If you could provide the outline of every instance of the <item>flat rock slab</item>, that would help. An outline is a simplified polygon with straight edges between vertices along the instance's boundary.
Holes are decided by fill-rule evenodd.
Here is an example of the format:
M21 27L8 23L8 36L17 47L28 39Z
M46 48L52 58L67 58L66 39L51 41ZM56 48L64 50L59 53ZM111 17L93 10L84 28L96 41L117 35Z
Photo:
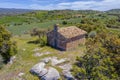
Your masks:
M39 57L45 55L51 54L51 52L45 52L41 53L37 52L33 55L36 57Z
M66 58L59 59L56 57L48 57L41 60L41 61L45 63L51 62L52 67L53 66L56 66L57 65L65 62L69 60Z
M58 80L60 77L59 73L55 68L49 67L48 72L48 73L41 77L39 78L42 80Z
M62 63L67 61L67 59L66 58L62 59L57 59L57 57L53 57L51 60L52 67L53 66L54 66Z
M43 62L41 62L32 67L33 68L29 71L33 74L36 75L41 79L39 80L58 80L60 77L59 73L56 69L51 67L45 68L45 63Z
M65 64L58 67L62 69L65 70L70 71L72 69L72 65L69 63L67 64Z

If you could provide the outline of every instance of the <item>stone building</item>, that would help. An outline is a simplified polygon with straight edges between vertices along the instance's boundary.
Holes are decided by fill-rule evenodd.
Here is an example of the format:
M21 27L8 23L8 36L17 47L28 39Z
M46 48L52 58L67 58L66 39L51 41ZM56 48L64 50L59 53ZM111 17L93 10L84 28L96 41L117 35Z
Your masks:
M80 44L85 44L85 36L87 32L76 27L77 26L73 26L62 28L60 28L56 25L55 25L53 30L48 32L47 35L47 40L49 45L55 48L62 50L69 50L77 48Z

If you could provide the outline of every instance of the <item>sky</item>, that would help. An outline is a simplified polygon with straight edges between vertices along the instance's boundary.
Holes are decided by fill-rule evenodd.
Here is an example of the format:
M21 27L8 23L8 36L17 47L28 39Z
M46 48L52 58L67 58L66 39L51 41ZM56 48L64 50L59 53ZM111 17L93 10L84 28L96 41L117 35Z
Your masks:
M26 9L30 9L45 10L58 10L65 9L80 10L98 10L102 11L119 8L120 10L120 0L0 0L0 8L13 8Z

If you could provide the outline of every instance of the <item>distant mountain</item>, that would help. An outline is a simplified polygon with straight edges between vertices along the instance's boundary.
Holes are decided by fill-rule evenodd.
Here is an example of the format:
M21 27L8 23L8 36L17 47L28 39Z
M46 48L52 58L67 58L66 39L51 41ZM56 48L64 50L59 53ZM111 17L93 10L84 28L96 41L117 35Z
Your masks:
M107 13L114 14L120 14L120 9L113 9L106 11Z
M36 13L36 11L40 12L38 11L44 11L44 10L36 10L26 9L22 9L8 8L0 8L0 18L2 16L11 15L15 15L27 13L31 12ZM56 13L61 14L65 14L70 13L68 14L72 13L70 14L78 13L83 14L81 13L86 14L90 14L103 13L103 11L89 10L54 10L50 11L48 10L48 12L52 12L52 14L55 13L54 15L56 15ZM120 14L120 9L112 9L104 12L107 12L105 13L112 14ZM46 9L45 12L46 11L47 11Z
M34 10L26 9L20 9L8 8L0 8L0 16L9 15L10 15L23 14L23 13L32 12Z

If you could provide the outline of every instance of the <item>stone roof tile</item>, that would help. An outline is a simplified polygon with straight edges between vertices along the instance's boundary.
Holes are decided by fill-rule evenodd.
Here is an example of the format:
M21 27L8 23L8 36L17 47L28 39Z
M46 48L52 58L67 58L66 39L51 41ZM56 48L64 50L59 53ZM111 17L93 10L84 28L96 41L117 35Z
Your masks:
M76 27L77 26L69 26L71 27L60 28L59 27L58 32L62 35L67 38L71 38L77 36L84 34L88 33L87 32L81 29Z

